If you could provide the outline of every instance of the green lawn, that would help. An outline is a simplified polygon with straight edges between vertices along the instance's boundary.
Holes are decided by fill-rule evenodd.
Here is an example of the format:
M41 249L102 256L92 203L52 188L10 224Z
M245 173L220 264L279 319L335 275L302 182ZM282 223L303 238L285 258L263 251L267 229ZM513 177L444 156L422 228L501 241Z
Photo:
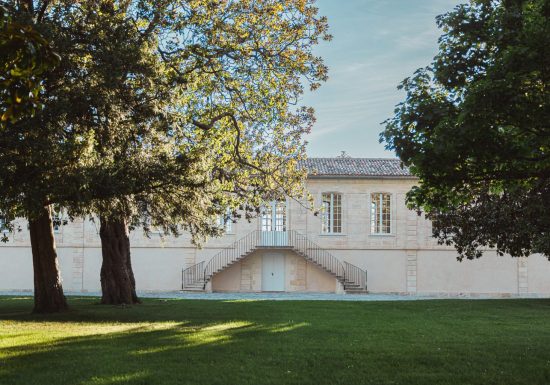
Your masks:
M182 300L145 300L143 305L122 308L98 305L98 298L70 298L71 311L65 314L45 316L31 315L32 298L0 297L0 385L119 384L416 384L550 384L550 300L452 300L384 302L268 301L245 302Z

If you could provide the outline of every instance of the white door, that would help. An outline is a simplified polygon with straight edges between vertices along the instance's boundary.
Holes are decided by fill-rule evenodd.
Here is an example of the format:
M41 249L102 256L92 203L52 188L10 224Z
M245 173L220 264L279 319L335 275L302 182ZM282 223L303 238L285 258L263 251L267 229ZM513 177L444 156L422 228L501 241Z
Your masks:
M262 258L262 291L285 291L285 259L284 254L274 253L265 253Z
M274 202L267 206L264 210L262 217L262 246L276 246L274 247L288 246L288 244L286 206L286 202Z

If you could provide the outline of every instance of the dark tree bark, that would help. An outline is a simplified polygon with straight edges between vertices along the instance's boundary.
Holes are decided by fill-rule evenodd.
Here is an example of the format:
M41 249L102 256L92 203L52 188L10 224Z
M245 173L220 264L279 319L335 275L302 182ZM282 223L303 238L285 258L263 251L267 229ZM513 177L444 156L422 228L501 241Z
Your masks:
M50 207L44 207L38 217L29 220L30 238L33 258L34 280L34 313L52 313L67 310L68 306L63 291L56 250Z
M131 264L129 232L127 224L124 219L114 219L100 218L100 235L102 246L102 266L101 268L102 304L135 304L140 303L136 293L134 276Z

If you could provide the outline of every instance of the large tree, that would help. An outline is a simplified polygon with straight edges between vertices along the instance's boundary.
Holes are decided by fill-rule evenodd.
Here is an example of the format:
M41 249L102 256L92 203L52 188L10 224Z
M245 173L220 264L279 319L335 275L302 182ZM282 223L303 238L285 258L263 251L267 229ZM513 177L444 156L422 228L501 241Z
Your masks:
M169 103L163 107L160 126L170 140L161 146L162 160L147 177L145 188L143 171L138 169L106 183L117 191L115 199L98 199L92 209L101 215L101 234L104 260L101 275L104 303L136 302L135 283L131 269L128 226L142 221L144 226L155 225L175 234L179 232L178 225L192 234L195 241L221 233L213 217L232 211L235 219L239 214L237 208L249 219L258 213L258 207L266 200L288 196L302 197L304 172L297 167L297 161L304 156L303 134L308 131L313 121L312 109L292 109L302 92L302 85L308 83L315 89L326 76L326 69L321 60L310 52L319 37L328 38L326 20L317 16L317 10L311 2L233 1L167 1L153 3L139 2L113 3L112 12L125 22L138 27L138 44L154 51L156 59L154 72L160 75L156 84L169 84ZM150 159L151 150L158 150L160 146L148 144L144 147L140 136L139 144L120 143L121 156L111 158L111 165L118 169L130 170L128 159L135 165L143 164L143 155ZM123 70L119 79L126 80ZM108 153L114 153L111 145Z
M0 144L0 158L5 159L14 156L12 139L10 131L14 124L34 116L42 107L43 81L48 71L55 67L59 60L46 39L26 20L14 17L12 4L0 4L0 132L4 140ZM33 217L29 224L35 271L34 280L37 291L35 311L47 311L47 309L63 310L67 308L58 271L57 258L51 225L49 208L43 207L42 211ZM17 210L10 204L5 205L11 198L1 196L0 201L0 213L4 220L8 219L8 227L13 231L13 226L9 221L13 219ZM0 188L7 187L11 181L0 178ZM5 174L9 174L10 162L3 165ZM6 242L8 238L3 233L1 241Z
M328 38L325 19L317 17L317 11L310 1L162 1L97 1L77 3L66 1L19 2L11 10L18 19L34 25L50 40L62 59L57 69L45 78L44 109L35 117L10 125L0 144L8 150L1 157L0 185L5 193L0 199L1 207L13 216L24 215L30 220L31 238L41 240L33 250L35 274L35 311L56 311L65 307L56 305L63 296L60 284L52 292L43 273L59 282L51 224L49 205L55 204L66 208L71 215L98 214L104 261L101 274L104 303L133 303L137 301L129 251L128 225L159 226L170 232L190 231L196 240L221 233L212 219L230 208L237 217L239 208L250 219L264 200L288 195L301 197L303 173L296 164L304 155L304 134L313 122L312 109L292 109L301 93L304 81L314 88L326 77L326 67L310 50L319 37ZM43 298L56 299L47 304Z
M87 134L78 123L83 115L80 101L86 100L86 91L75 78L84 76L79 70L79 61L82 61L81 54L72 49L72 41L76 40L78 31L68 28L70 11L69 7L53 16L45 13L50 2L14 1L5 4L10 20L17 25L19 30L36 31L51 44L60 55L61 59L55 69L48 69L40 74L41 80L38 96L43 105L32 113L21 114L18 119L6 119L0 139L0 160L2 164L0 171L0 211L9 218L23 217L28 218L33 258L35 297L35 312L63 311L67 308L60 277L51 217L51 204L60 202L66 194L73 195L82 189L83 184L78 182L78 163L87 160ZM17 51L9 50L15 56ZM81 97L74 97L78 92Z
M397 106L394 117L388 120L382 138L419 179L419 185L407 195L411 207L424 211L433 222L433 234L440 242L455 246L461 256L470 259L480 257L486 248L495 248L499 254L509 253L513 256L524 256L538 252L550 256L550 1L546 0L474 0L467 4L459 5L452 11L437 18L437 23L444 33L439 40L439 51L432 64L419 70L400 85L406 92L406 100Z
M6 125L27 117L33 116L37 109L41 108L40 95L42 88L42 77L45 72L53 68L59 61L59 57L54 53L49 44L32 26L21 24L13 21L7 8L0 4L0 135L4 131ZM0 209L0 215L4 227L13 231L14 227L9 218ZM7 242L8 238L5 232L0 236L0 241Z

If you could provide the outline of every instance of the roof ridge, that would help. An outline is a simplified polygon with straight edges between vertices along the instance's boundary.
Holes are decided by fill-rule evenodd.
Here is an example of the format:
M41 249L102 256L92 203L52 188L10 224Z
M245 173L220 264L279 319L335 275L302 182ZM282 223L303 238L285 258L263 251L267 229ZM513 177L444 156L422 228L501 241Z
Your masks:
M405 177L412 176L408 167L402 165L401 159L395 158L343 158L333 157L327 158L314 157L305 159L299 162L310 172L315 171L315 175L320 176L390 176Z
M374 158L366 157L351 157L347 158L337 157L308 157L304 160L317 159L321 159L340 160L340 159L347 160L387 160L394 161L392 160L398 161L402 161L398 158L392 158L372 157Z

